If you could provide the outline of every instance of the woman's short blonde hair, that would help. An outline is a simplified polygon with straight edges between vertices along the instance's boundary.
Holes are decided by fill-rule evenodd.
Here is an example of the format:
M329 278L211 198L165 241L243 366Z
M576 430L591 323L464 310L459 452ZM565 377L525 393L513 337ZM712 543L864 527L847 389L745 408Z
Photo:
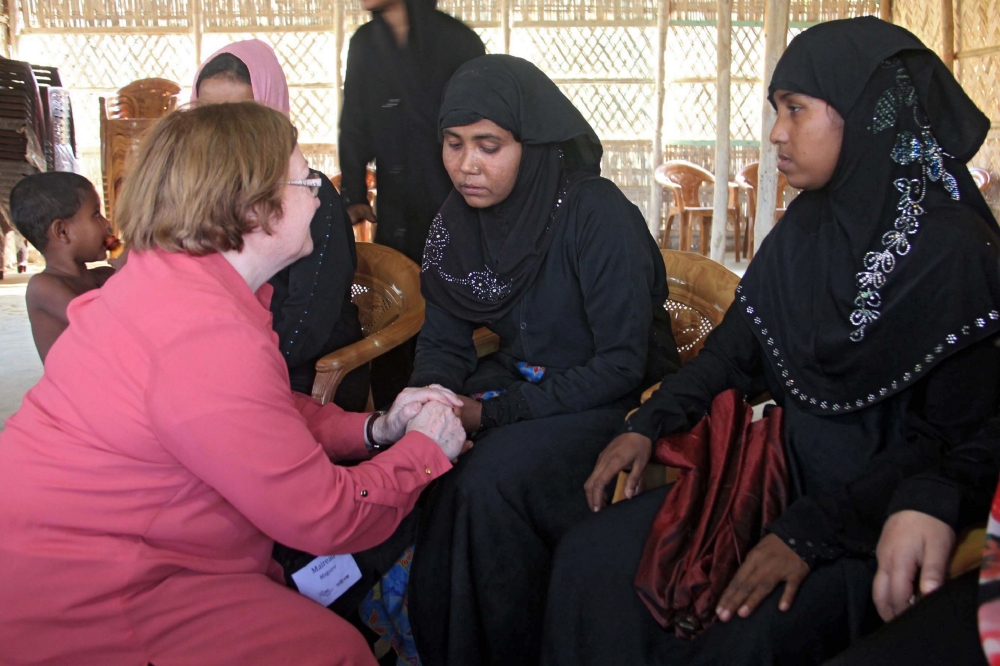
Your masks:
M270 222L282 215L281 196L298 134L285 115L254 102L218 104L173 112L154 125L142 142L127 175L117 202L115 216L123 241L134 250L160 249L197 255L231 250L242 251L243 237L259 228L271 234Z

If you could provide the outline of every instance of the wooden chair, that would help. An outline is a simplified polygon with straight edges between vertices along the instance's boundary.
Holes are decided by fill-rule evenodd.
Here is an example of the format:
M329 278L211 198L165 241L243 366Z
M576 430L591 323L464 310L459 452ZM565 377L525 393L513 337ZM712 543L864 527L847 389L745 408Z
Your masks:
M128 167L145 133L159 119L155 118L117 118L109 117L105 98L99 98L100 110L101 162L103 180L105 216L114 224L114 207Z
M714 175L698 165L682 160L673 160L658 166L654 173L654 181L672 193L672 202L664 221L663 238L660 246L665 247L669 241L671 228L674 216L678 218L680 228L679 251L689 251L692 240L692 226L696 218L700 224L700 254L708 255L713 210L712 206L701 206L700 191L703 184L708 183L714 186L715 180ZM732 219L738 259L740 243L740 217L737 184L729 183L728 217Z
M977 187L980 191L985 193L992 181L992 175L988 170L977 167L968 166L970 173Z
M148 78L134 81L119 89L116 95L108 98L108 109L112 118L157 118L162 117L176 108L179 94L181 90L180 86L172 81L160 78Z
M740 279L737 275L722 265L698 254L662 249L670 295L664 306L671 315L671 326L683 366L701 351L706 337L720 323L735 297L735 291ZM641 486L645 490L653 489L675 480L677 470L655 463L649 463L644 471ZM623 500L627 475L623 472L619 475L612 503ZM643 402L658 388L659 383L646 390L642 397Z
M747 193L746 229L743 237L744 243L743 256L750 260L754 257L754 232L757 200L758 178L758 171L759 163L755 162L747 165L737 177L737 185ZM777 193L775 215L775 222L781 218L787 209L783 205L784 191L788 184L786 176L778 171ZM740 249L738 246L736 256L738 262L740 259Z
M105 214L113 223L114 205L124 179L128 163L141 141L143 135L155 122L176 107L180 86L172 81L156 78L136 80L120 89L116 95L99 98L100 113L101 159L104 192Z
M401 253L382 245L371 243L357 244L358 266L352 288L352 301L358 306L364 339L326 355L317 362L312 397L324 404L331 401L344 375L413 337L420 329L424 320L425 304L420 292L420 268Z

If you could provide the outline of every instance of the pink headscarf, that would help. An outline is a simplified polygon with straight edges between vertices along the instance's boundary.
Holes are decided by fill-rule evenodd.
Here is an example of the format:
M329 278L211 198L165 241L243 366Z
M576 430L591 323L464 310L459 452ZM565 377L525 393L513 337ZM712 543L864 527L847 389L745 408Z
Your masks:
M195 75L191 98L192 102L197 99L197 81L204 66L220 54L228 53L240 59L250 72L251 84L255 101L285 114L289 116L290 110L288 86L284 73L272 48L261 40L254 39L231 43L211 55L199 68Z

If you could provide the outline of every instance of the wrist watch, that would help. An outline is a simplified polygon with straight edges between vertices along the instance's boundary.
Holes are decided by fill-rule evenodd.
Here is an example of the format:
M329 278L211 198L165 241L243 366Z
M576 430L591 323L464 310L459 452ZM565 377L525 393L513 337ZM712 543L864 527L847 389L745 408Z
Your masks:
M388 449L393 443L381 444L376 441L373 430L375 421L387 413L384 411L375 411L367 418L365 429L365 444L369 454L377 453Z

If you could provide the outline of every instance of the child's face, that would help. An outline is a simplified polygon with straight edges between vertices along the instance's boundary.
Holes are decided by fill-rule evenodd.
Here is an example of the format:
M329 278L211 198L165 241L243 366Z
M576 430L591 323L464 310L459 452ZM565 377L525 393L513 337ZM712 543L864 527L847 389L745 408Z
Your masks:
M84 196L81 206L74 215L66 221L66 230L70 240L74 259L83 262L92 262L105 260L107 256L105 241L111 230L108 220L102 215L99 197L94 189L90 189Z

